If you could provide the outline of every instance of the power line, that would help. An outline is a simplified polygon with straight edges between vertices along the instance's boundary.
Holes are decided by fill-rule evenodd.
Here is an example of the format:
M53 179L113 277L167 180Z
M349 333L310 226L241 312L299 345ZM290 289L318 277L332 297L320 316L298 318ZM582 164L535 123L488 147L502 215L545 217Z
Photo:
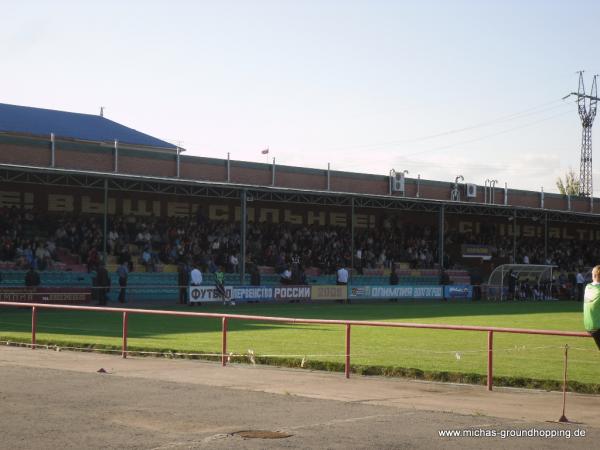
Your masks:
M421 136L416 138L397 140L379 143L355 145L351 146L330 148L330 150L359 149L371 149L401 144L414 143L420 142L472 130L478 128L487 127L510 121L517 120L534 115L541 114L548 111L566 106L563 99L557 99L522 111L475 124L469 126L453 129L430 135ZM549 105L554 105L549 107L544 108Z
M397 145L402 144L415 143L464 132L483 127L487 127L544 113L565 106L564 99L556 99L526 109L518 112L505 115L492 119L464 127L448 130L430 135L421 136L416 138L402 139L378 143L333 147L324 150L324 151L333 150L372 149ZM184 141L177 139L173 139L163 138L167 142L189 145L203 145L196 142Z
M463 145L483 140L500 135L501 135L521 129L536 125L545 122L554 118L562 116L570 113L572 111L563 111L563 112L529 123L511 128L501 131L476 138L431 149L407 154L406 156L416 155L417 154L428 153L446 149L454 147L458 145Z
M570 111L563 111L563 112L538 120L504 130L472 139L425 150L404 154L399 156L403 157L424 154L428 154L447 149L461 145L465 145L512 132L521 129L533 126L570 113ZM370 159L371 162L380 162L389 161L389 156L385 158ZM357 166L364 163L357 163L349 166ZM429 163L425 163L431 166L436 166ZM464 163L461 167L467 167ZM495 163L494 167L498 167Z

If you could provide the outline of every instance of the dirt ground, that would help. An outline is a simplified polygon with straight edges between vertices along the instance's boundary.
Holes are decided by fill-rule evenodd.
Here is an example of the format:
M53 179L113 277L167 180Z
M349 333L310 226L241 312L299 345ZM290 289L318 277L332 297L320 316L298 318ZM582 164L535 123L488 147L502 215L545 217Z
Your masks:
M145 358L122 359L118 356L19 348L0 346L0 449L101 448L160 449L209 448L214 449L313 448L499 448L534 449L595 448L600 436L600 397L568 394L566 416L575 423L555 423L562 411L562 394L512 389L498 389L490 393L481 387L355 376L346 381L342 374L238 365L225 367L209 362ZM496 437L439 437L439 430L463 430L478 435L496 433ZM541 429L563 434L562 437L501 437L502 433L542 433ZM242 437L240 431L267 431L256 438ZM284 435L277 439L264 439L277 432Z

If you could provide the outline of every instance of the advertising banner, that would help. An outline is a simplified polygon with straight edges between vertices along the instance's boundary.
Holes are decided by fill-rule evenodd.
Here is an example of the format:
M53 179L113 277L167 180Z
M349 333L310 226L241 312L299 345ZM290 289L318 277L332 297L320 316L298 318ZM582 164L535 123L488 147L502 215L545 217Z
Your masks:
M259 286L237 286L233 288L233 297L236 302L245 302L268 301L273 301L273 287Z
M217 289L213 286L190 286L189 291L189 302L192 303L196 302L207 303L219 303L224 300L218 295ZM228 299L232 299L233 289L231 286L225 286L225 292Z
M312 293L311 297L313 301L328 301L341 300L345 301L347 298L347 286L343 285L316 285L312 287Z
M448 285L444 286L445 290L445 296L447 299L456 298L466 298L471 299L473 296L473 287L470 285Z
M274 287L260 286L225 286L226 300L233 300L237 302L249 302L253 301L272 302L309 301L311 298L311 286L278 286ZM218 303L223 301L214 286L194 286L189 289L189 302L214 303Z
M441 299L443 292L443 286L389 286L350 286L349 291L349 297L352 299L419 299L424 298Z
M468 285L434 286L406 286L402 285L358 286L317 285L309 286L304 285L300 286L225 286L227 300L233 300L240 303L257 301L264 302L283 302L330 301L352 299L441 299L445 290L446 298L472 298L472 286ZM190 287L189 302L218 303L224 301L218 295L214 286Z
M461 247L462 256L466 258L481 258L485 260L491 259L492 255L492 247L487 245L463 244Z
M291 301L306 301L311 299L311 286L282 286L278 287L273 287L273 299L280 302Z
M0 289L0 301L7 302L42 303L55 304L81 304L90 303L91 299L91 294L90 289L62 287L58 288L39 287L35 288L19 287L5 287Z

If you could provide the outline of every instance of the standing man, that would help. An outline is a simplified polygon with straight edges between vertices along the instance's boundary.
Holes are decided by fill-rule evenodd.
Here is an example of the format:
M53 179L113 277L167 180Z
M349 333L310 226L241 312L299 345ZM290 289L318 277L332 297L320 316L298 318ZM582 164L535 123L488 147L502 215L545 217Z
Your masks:
M35 270L33 265L31 265L29 271L26 273L25 278L25 286L30 287L36 287L40 285L41 283L39 273Z
M342 265L340 265L336 273L336 284L339 285L347 285L348 281L348 275L349 277L348 270Z
M450 284L450 279L447 273L444 268L441 269L440 278L440 284L442 288L442 301L447 301L446 292L446 288L444 287Z
M518 274L516 273L511 269L509 272L508 277L508 283L509 299L512 300L516 300L516 287L518 280Z
M584 325L586 329L594 339L599 350L600 348L600 265L596 265L592 270L592 283L586 286L585 291L583 310L584 314Z
M186 263L182 261L178 267L178 278L179 300L179 304L187 304L188 300L188 287L190 283L190 273L188 267Z
M103 262L99 264L96 274L96 285L98 301L98 304L102 306L106 306L107 302L107 295L110 290L111 281L108 272Z
M292 284L292 273L290 269L286 266L280 275L280 283L284 285L288 285Z
M256 264L253 264L250 269L250 273L251 277L250 278L250 284L253 286L260 286L261 284L261 277L260 272Z
M123 262L117 269L118 280L120 288L118 299L119 303L125 303L126 301L125 296L126 298L126 288L128 279L128 275L129 271L127 262Z
M584 289L585 279L582 273L582 271L580 267L576 275L577 295L577 301L583 301L584 297Z
M345 265L339 265L339 267L336 273L336 285L345 286L348 284L348 275L349 277L348 270L343 266ZM350 304L350 299L348 294L346 302Z
M395 263L392 262L391 270L389 280L389 284L393 286L395 286L399 284L399 277L396 271L396 268ZM391 298L390 301L392 301L397 302L399 298Z
M228 301L224 283L224 279L225 275L222 266L219 266L219 269L215 272L214 276L216 293L218 297L222 299L224 305L228 304L235 305L235 301Z
M201 285L203 280L201 271L199 269L197 265L198 264L194 264L192 269L190 273L190 282L191 286L199 286ZM190 302L190 305L193 306L195 302ZM199 306L202 303L198 302L197 302Z

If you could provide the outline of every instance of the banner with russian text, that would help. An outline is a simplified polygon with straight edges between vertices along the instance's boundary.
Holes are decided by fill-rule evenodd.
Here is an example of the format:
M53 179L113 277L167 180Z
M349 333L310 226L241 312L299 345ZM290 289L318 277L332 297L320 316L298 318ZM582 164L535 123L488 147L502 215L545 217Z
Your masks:
M359 286L351 285L349 288L349 299L422 299L426 298L437 299L441 299L443 295L443 286L404 286L400 285L388 286Z

